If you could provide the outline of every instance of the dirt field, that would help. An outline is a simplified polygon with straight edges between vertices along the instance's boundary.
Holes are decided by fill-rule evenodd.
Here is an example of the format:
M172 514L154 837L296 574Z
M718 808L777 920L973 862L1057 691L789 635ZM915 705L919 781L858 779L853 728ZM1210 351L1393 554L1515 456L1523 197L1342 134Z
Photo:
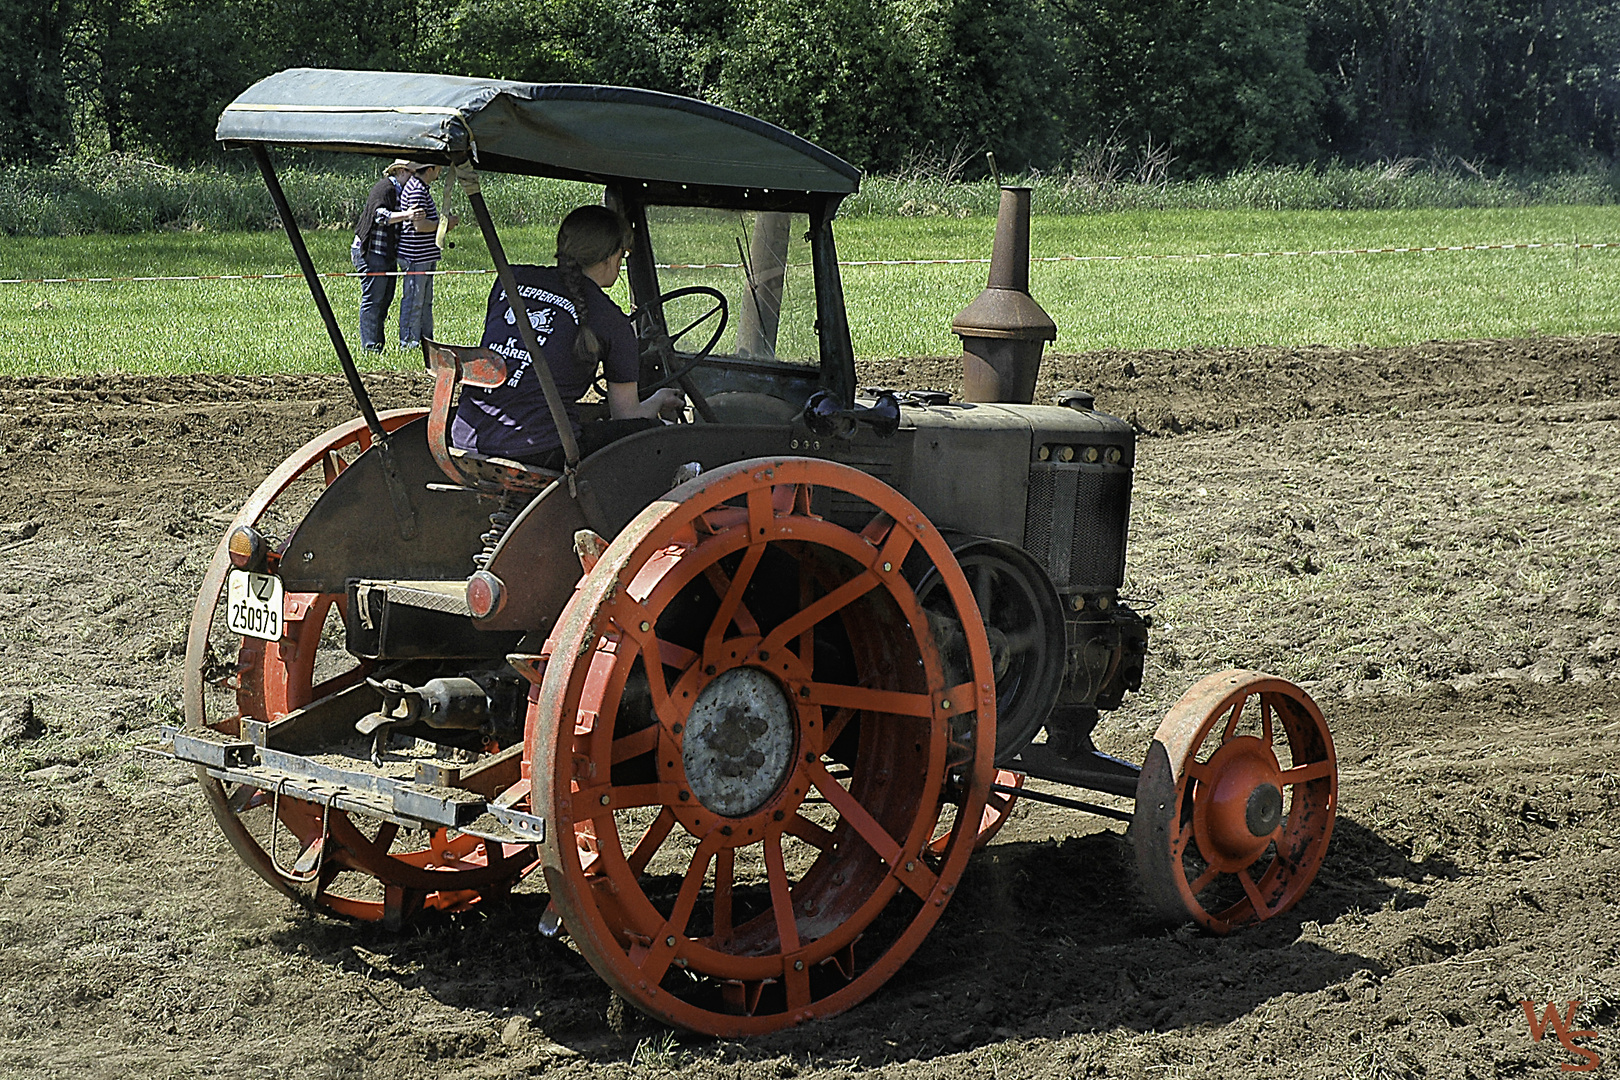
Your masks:
M1553 1077L1581 1061L1553 1036L1534 1043L1519 1000L1578 1002L1578 1042L1608 1061L1620 1052L1620 852L1620 338L1431 344L1395 350L1268 349L1050 357L1041 392L1077 383L1142 428L1127 591L1156 616L1146 687L1101 733L1105 749L1138 758L1162 714L1197 677L1230 665L1264 668L1303 682L1326 710L1338 744L1342 807L1326 866L1300 908L1259 929L1224 939L1156 926L1139 900L1123 826L1027 803L974 865L936 931L894 981L846 1016L743 1044L673 1035L620 1009L578 954L533 932L545 901L533 881L506 903L398 936L301 913L238 863L217 832L188 770L132 753L177 711L186 622L208 555L241 499L296 444L354 412L340 378L0 380L0 1074L17 1078L650 1077L675 1071L766 1080L856 1074L902 1077ZM952 363L911 361L864 372L867 382L952 387ZM426 402L424 381L401 374L370 379L380 406Z

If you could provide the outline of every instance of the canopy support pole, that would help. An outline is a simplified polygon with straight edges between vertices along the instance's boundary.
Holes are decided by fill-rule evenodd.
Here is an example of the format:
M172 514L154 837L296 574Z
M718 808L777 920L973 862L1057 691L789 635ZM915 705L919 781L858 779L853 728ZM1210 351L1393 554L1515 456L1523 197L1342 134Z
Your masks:
M380 459L400 537L408 541L417 535L418 527L415 510L392 455L390 444L333 312L330 303L264 145L254 141L249 147L265 181L276 209L337 354Z
M264 145L254 141L249 147L265 181L274 204L334 347L358 406L375 442L383 442L386 436L331 307L330 303Z

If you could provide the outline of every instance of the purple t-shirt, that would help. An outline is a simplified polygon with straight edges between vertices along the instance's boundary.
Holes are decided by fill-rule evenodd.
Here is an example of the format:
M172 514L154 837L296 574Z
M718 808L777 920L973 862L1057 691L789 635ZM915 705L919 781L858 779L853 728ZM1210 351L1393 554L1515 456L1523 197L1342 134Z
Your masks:
M490 293L482 344L506 360L508 376L504 384L490 389L464 386L450 436L455 447L500 457L532 457L558 448L561 444L538 377L518 331L515 316L498 280ZM551 266L516 265L512 268L544 358L550 368L576 435L580 429L577 405L597 372L574 358L573 347L578 327L574 304L567 297L560 273ZM602 369L609 383L637 382L640 350L629 319L595 282L584 282L591 327L605 345Z

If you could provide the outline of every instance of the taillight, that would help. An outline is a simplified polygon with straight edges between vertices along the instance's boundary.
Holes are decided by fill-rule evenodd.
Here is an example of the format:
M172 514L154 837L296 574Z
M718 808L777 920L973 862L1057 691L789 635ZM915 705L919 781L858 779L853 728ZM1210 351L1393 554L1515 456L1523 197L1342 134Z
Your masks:
M478 570L471 575L466 585L466 598L470 611L475 619L485 618L501 610L506 599L503 582L494 574L486 570Z
M227 547L232 565L239 569L261 573L265 571L268 554L268 542L260 532L250 526L245 525L236 527L229 535Z

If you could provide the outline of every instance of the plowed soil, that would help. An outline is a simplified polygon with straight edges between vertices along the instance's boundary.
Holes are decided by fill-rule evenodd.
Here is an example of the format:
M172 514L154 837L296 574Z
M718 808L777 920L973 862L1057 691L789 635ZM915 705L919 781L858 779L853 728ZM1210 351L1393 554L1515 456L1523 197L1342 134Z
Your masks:
M1026 803L974 864L936 931L893 981L848 1014L770 1037L732 1043L673 1034L622 1009L575 951L534 931L545 902L537 881L488 909L396 934L303 913L244 868L222 840L187 769L133 753L176 717L187 618L208 557L236 507L270 469L303 440L354 413L341 378L110 378L0 380L0 1074L19 1078L650 1077L675 1071L759 1079L865 1074L900 1077L1552 1077L1583 1061L1549 1030L1537 1043L1519 1001L1576 1003L1574 1044L1605 1061L1620 1053L1620 852L1620 338L1433 343L1401 349L1248 349L1049 357L1040 393L1080 384L1141 430L1127 591L1156 617L1145 688L1099 732L1105 749L1139 758L1163 712L1201 675L1234 665L1274 671L1304 684L1329 716L1341 769L1341 813L1318 882L1295 911L1225 939L1157 923L1141 903L1123 824ZM951 360L870 364L867 383L951 389L960 383ZM368 378L380 406L426 403L422 378L385 374Z

